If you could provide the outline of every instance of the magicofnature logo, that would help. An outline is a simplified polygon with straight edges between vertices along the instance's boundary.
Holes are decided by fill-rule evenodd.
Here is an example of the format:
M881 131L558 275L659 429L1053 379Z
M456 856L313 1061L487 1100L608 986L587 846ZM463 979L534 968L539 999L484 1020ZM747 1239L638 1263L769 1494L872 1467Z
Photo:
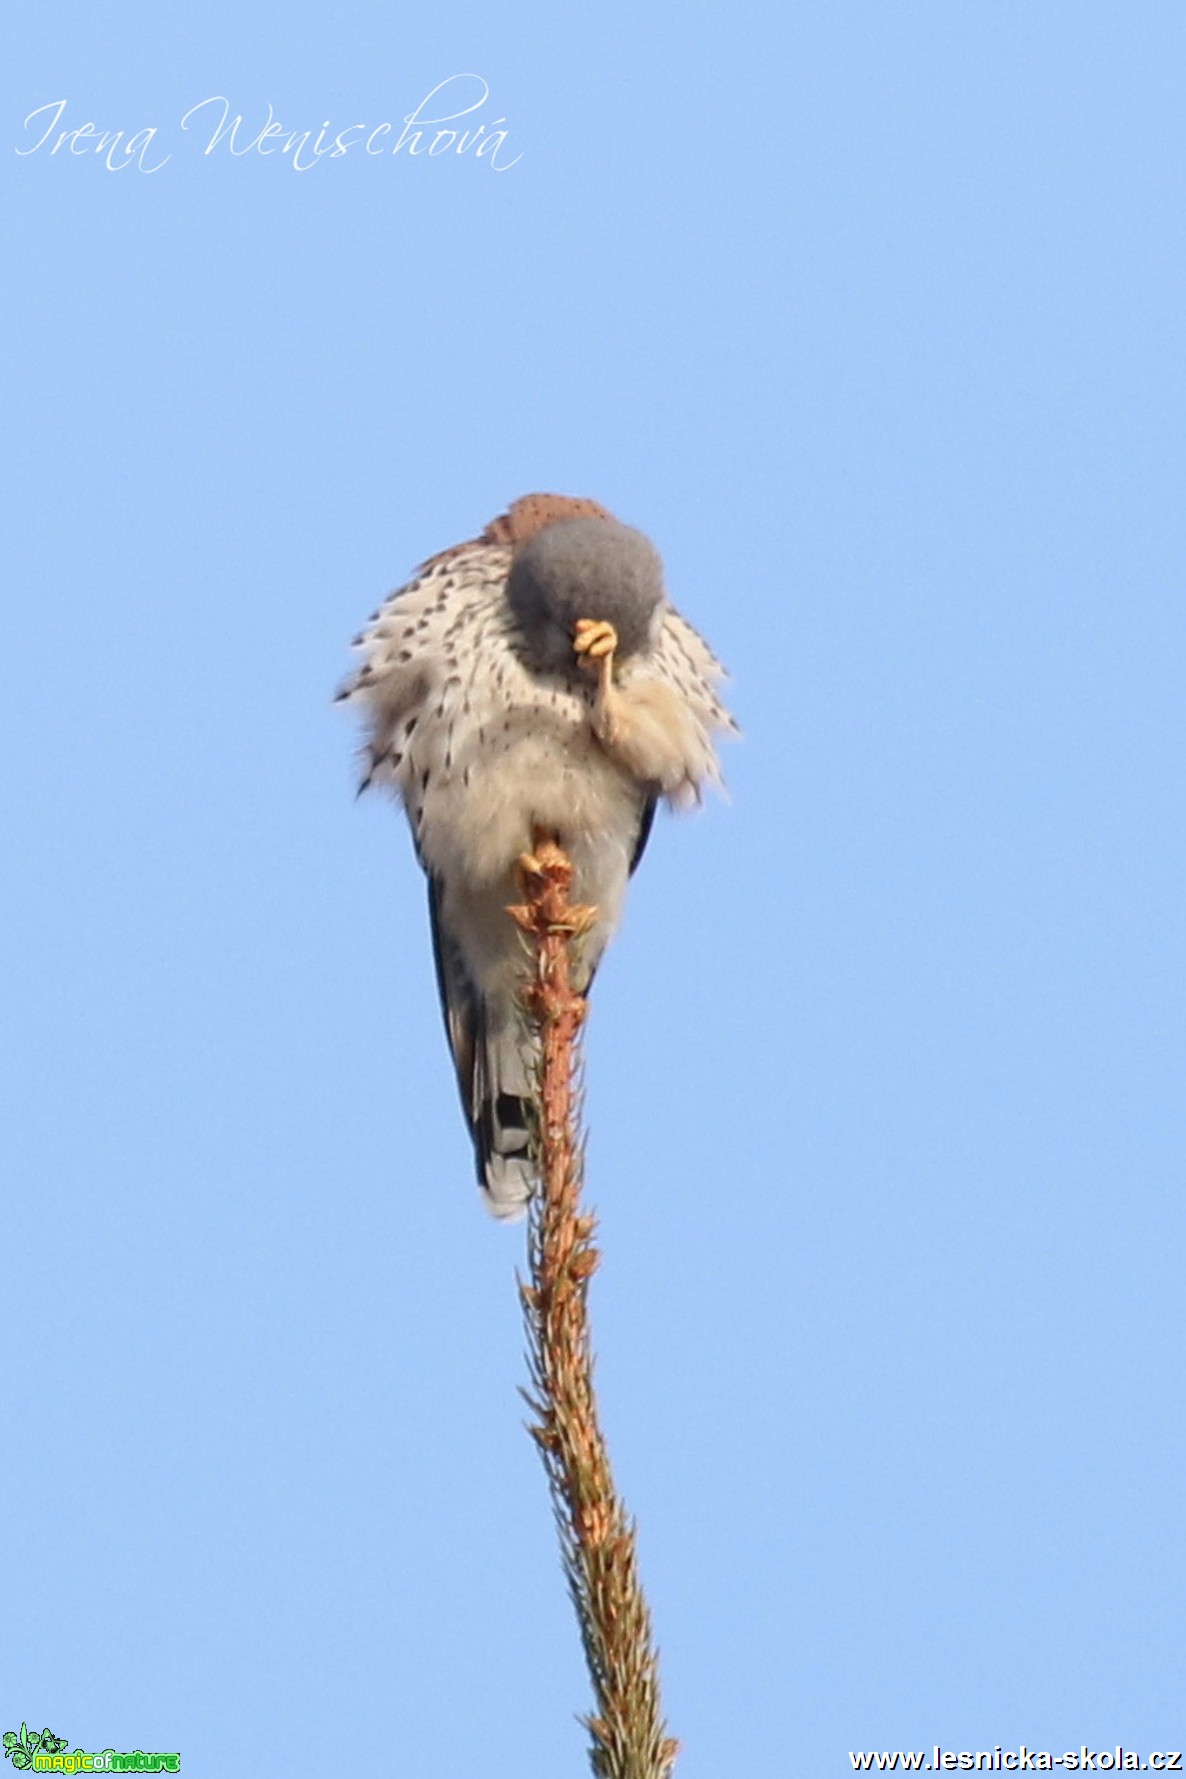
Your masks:
M2 1738L4 1755L18 1771L62 1773L178 1773L180 1769L180 1753L145 1752L140 1750L120 1752L110 1748L100 1751L75 1750L67 1753L69 1739L57 1736L47 1727L39 1733L30 1732L23 1721L19 1732L7 1731Z

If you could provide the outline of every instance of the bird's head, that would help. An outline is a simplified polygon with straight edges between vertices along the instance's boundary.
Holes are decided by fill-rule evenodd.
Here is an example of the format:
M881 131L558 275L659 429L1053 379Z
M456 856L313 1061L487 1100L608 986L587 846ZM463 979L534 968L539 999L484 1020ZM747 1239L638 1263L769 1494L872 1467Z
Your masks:
M531 663L544 671L576 672L573 642L578 619L609 622L617 633L619 661L647 651L654 642L665 598L661 560L652 543L640 532L606 515L556 518L516 545L508 577L507 598L518 622Z

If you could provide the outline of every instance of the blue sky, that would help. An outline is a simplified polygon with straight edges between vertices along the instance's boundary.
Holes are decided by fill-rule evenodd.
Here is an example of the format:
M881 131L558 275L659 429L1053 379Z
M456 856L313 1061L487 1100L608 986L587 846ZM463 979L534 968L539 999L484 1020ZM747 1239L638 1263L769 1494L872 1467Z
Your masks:
M23 8L7 79L9 574L0 710L9 857L0 894L5 1003L5 1728L47 1723L74 1746L179 1749L191 1775L365 1762L452 1779L582 1771L585 1682L537 1460L521 1427L520 1237L479 1208L436 1010L421 883L398 811L353 795L355 734L329 701L359 622L413 565L536 487L595 497L656 539L677 601L729 662L744 740L727 751L730 800L658 825L588 1031L589 1182L606 1253L593 1298L605 1423L640 1537L682 1776L850 1772L850 1748L1182 1746L1183 1176L1183 13L1169 4L648 5L239 8ZM296 171L290 155L212 148L180 118L220 94L251 133L402 124L442 80L480 76L502 157L341 154ZM121 171L22 120L65 99L61 128L156 133Z

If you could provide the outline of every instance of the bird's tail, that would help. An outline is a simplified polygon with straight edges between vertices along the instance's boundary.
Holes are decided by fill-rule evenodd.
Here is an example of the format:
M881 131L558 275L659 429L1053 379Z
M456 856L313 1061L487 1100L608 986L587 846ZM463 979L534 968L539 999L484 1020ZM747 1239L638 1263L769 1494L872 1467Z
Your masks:
M465 1082L461 1084L474 1145L478 1182L485 1192L489 1210L501 1220L518 1220L523 1214L539 1180L534 1153L537 1118L535 1088L535 1064L531 1045L519 1019L513 1017L495 1025L482 1018L474 1034L473 1063L468 1095Z
M535 1161L537 1049L515 996L508 989L492 1000L474 981L462 949L443 915L440 885L429 877L429 907L437 976L446 1029L454 1061L461 1103L474 1146L478 1182L491 1212L503 1221L521 1218L537 1184L538 1172Z

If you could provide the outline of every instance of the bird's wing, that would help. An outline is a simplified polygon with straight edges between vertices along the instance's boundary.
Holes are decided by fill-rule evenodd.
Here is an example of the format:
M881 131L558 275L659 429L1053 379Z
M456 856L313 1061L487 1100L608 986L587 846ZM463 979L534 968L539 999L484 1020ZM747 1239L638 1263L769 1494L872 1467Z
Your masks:
M716 730L735 735L739 728L716 691L717 683L727 677L726 671L703 638L669 603L664 610L655 646L654 659L663 676L683 698L707 737Z
M652 792L647 795L640 809L639 824L629 864L629 871L632 876L642 860L653 826L658 800L658 795Z
M458 626L472 623L477 613L500 606L511 552L506 544L486 544L480 540L448 551L424 564L407 584L391 593L351 644L362 656L361 664L338 691L337 702L357 702L365 708L368 733L360 791L375 783L391 783L403 797L410 790L408 756L414 730L425 706L446 687L453 651L449 643Z

